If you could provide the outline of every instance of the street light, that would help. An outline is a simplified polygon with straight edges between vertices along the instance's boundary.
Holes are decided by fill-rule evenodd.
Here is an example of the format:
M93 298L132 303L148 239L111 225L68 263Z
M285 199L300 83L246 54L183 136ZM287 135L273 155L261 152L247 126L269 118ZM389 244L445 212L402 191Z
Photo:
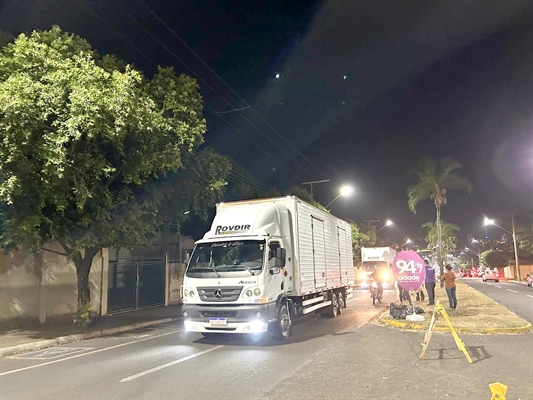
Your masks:
M341 196L348 196L352 194L353 193L353 189L351 186L347 185L341 187L338 195L324 207L328 208L335 200L336 200Z
M376 234L386 227L394 224L393 223L391 220L387 220L385 224L386 225L384 225L376 231Z
M480 263L479 258L479 254L478 254L474 251L467 247L464 248L465 251L469 251L473 253L478 256L478 264ZM471 257L471 263L473 269L474 267L474 259L475 258Z
M512 232L507 230L504 228L496 224L493 220L486 217L485 216L484 222L484 226L491 225L493 225L508 233L512 236L513 240L514 253L515 257L516 278L520 283L519 267L518 256L516 238L515 228L514 221L514 216L512 213L511 217L512 223Z

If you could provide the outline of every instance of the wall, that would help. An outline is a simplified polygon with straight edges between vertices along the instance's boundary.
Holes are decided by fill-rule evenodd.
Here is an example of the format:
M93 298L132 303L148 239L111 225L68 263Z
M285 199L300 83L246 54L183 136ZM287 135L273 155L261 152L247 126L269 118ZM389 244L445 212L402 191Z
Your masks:
M46 251L36 255L20 250L12 250L6 254L0 253L0 319L19 318L23 317L32 318L37 318L44 323L49 316L69 315L68 304L75 308L77 301L77 279L74 265L72 261L63 256ZM103 250L94 258L90 274L91 308L95 314L106 313L107 289L107 250ZM56 251L62 251L58 243L48 243L46 247ZM102 272L106 278L102 288Z
M172 304L176 304L181 303L180 292L180 288L183 283L183 279L186 266L186 264L184 263L168 262L167 277L168 275L168 287L167 291L168 295L167 305Z
M525 265L519 264L520 278L521 281L525 281L526 277L526 275L532 273L533 271L533 265ZM505 278L515 280L516 278L516 268L514 264L504 267L504 274Z

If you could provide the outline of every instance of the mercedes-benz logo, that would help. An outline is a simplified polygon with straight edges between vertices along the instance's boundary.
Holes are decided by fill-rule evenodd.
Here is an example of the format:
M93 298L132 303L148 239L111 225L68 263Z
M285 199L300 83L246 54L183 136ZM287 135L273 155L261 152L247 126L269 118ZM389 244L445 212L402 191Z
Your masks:
M213 294L213 296L217 299L221 299L222 297L222 291L220 289L216 289Z

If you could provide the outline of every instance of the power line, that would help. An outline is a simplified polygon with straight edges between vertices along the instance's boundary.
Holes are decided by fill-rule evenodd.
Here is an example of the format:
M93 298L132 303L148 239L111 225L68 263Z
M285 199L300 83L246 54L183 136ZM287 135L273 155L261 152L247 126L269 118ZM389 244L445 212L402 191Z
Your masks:
M239 112L251 108L248 106L245 107L237 109L235 109L227 111L213 111L217 114L226 114L235 112Z
M227 99L218 92L209 84L193 69L183 61L170 49L130 14L118 4L115 3L123 12L163 47L199 80L203 83L223 100L227 104L233 109L237 108L230 103ZM299 167L313 177L313 174L304 167L286 151L260 129L250 120L244 115L239 113L243 118L246 121L264 137L296 163ZM251 109L253 107L246 105ZM215 110L210 110L212 111L216 114ZM156 18L160 19L157 15Z
M90 12L99 20L127 43L134 48L148 60L157 67L159 65L139 48L125 37L123 35L110 25L95 12L91 9L84 5L85 8ZM265 150L264 147L258 145L257 142L249 138L238 129L229 123L221 114L228 113L227 111L222 113L214 111L213 109L206 104L204 104L206 108L221 119L225 123L236 132L243 136L247 140L251 142L258 148L267 155L279 162L281 161ZM290 170L293 175L296 176L293 170ZM268 190L268 188L265 184L261 182L265 186ZM236 109L232 111L240 111Z
M169 30L187 49L193 53L198 60L207 68L234 94L260 119L280 137L291 147L307 161L318 171L325 176L327 175L322 171L308 158L302 153L293 145L267 121L260 115L256 112L254 108L249 105L233 88L210 67L192 48L188 46L186 42L177 35L174 30L169 27L152 9L145 4L143 0L139 0L143 6Z

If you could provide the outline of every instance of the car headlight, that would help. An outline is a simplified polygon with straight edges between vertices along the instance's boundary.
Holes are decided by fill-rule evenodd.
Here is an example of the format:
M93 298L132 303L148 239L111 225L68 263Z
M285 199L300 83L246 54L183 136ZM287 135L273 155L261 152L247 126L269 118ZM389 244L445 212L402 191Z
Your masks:
M245 294L247 297L251 297L252 295L252 290L248 289L249 290L246 290Z
M261 295L261 291L260 288L255 288L253 292L254 296L260 297L259 296Z

